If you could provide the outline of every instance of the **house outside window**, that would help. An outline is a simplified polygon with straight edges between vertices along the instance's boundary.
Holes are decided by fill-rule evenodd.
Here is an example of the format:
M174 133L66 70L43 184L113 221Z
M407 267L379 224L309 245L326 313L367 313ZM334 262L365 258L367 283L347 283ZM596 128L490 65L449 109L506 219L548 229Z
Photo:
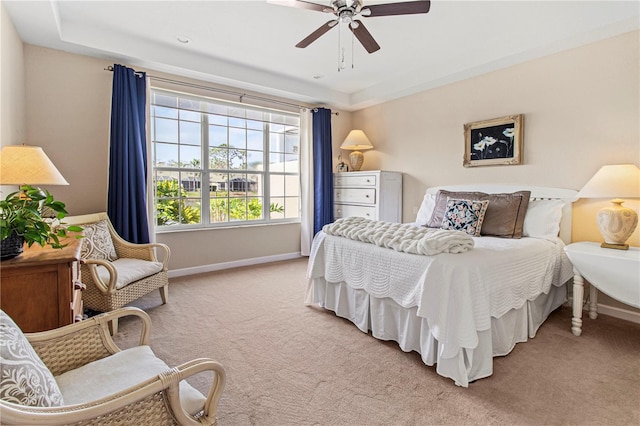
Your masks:
M154 195L155 221L158 231L195 228L235 226L246 224L265 224L300 220L300 118L298 114L234 103L152 88L150 126L152 146L152 172Z

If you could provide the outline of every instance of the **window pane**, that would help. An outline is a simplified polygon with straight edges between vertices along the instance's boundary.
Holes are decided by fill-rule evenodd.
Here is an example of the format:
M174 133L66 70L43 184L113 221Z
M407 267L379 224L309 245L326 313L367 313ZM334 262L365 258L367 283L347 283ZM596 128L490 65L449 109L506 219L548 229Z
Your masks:
M208 116L209 124L213 124L225 126L227 125L227 117L222 115L217 115L211 114Z
M228 222L228 201L226 197L220 198L215 197L210 199L210 222L213 223Z
M264 171L264 153L261 151L247 151L247 170L253 170Z
M273 172L284 172L284 154L271 154L269 155L270 161L270 171Z
M217 170L228 169L228 158L229 152L227 148L223 147L215 147L209 149L209 168Z
M270 211L270 219L280 219L284 218L285 200L283 197L277 197L271 198Z
M299 157L296 155L292 155L286 154L285 157L284 171L288 173L298 173L299 169Z
M153 106L152 109L152 116L177 119L178 117L178 110L173 108L169 108L160 106Z
M285 152L289 154L298 154L299 152L299 135L292 135L289 134L285 135Z
M154 155L155 159L154 166L173 166L177 165L178 161L178 144L154 143Z
M213 147L214 146L218 146L227 145L227 128L225 127L214 125L209 125L209 145Z
M201 145L201 124L199 123L180 121L180 144Z
M201 107L201 102L199 101L189 99L185 99L181 98L179 101L179 107L182 109L187 109L191 110L200 111Z
M253 197L248 199L247 204L247 220L263 220L263 198Z
M189 111L185 110L180 110L180 114L179 115L181 120L193 121L199 123L201 120L201 116L200 112Z
M229 128L228 133L229 131L229 146L233 147L242 148L246 148L246 130L242 129L233 128Z
M169 119L157 118L154 120L155 130L155 140L163 142L178 142L178 121Z
M285 195L285 175L281 175L271 174L270 177L270 193L271 197L281 197Z
M246 126L246 120L237 118L229 117L229 126L237 127L241 128L245 128Z
M201 168L201 151L200 147L188 146L180 145L180 166L188 168Z
M286 175L284 179L285 183L285 194L288 196L293 196L300 197L300 181L299 176L295 175Z
M231 148L229 151L229 169L238 170L242 170L246 169L247 163L247 151L238 149Z
M247 148L254 150L263 150L264 144L263 135L263 131L259 131L247 130Z
M283 134L271 133L271 131L269 135L270 143L270 152L284 152L284 136Z
M285 129L285 126L283 125L271 123L270 126L270 131L280 133L284 133Z
M158 105L176 108L178 107L177 98L174 96L166 95L155 93L153 95L153 104Z
M285 197L285 209L284 214L285 218L296 218L300 217L299 210L300 201L298 197Z
M264 124L260 121L247 120L246 125L247 129L262 130L263 130L264 126Z

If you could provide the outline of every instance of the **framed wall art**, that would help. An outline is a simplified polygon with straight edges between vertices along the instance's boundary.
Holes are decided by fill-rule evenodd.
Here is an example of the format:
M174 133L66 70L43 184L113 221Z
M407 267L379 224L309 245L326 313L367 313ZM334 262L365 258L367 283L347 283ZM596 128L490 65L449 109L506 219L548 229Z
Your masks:
M493 119L469 123L464 125L465 142L464 167L486 166L497 165L516 165L522 163L522 155L524 127L524 114L519 114Z

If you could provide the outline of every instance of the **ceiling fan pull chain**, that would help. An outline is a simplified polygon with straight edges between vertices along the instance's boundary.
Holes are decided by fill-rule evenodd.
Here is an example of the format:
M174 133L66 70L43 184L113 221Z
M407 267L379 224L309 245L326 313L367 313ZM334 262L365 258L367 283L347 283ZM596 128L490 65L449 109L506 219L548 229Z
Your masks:
M351 68L354 69L354 50L355 52L354 43L354 34L355 33L351 32L351 39L352 43L351 50Z

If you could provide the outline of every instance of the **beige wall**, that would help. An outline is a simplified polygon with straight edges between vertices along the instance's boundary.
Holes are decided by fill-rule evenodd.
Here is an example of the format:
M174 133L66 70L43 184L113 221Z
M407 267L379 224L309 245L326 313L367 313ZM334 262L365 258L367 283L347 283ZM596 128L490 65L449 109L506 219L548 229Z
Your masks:
M22 144L26 136L26 126L24 94L25 88L24 73L23 44L3 4L0 2L0 146Z

